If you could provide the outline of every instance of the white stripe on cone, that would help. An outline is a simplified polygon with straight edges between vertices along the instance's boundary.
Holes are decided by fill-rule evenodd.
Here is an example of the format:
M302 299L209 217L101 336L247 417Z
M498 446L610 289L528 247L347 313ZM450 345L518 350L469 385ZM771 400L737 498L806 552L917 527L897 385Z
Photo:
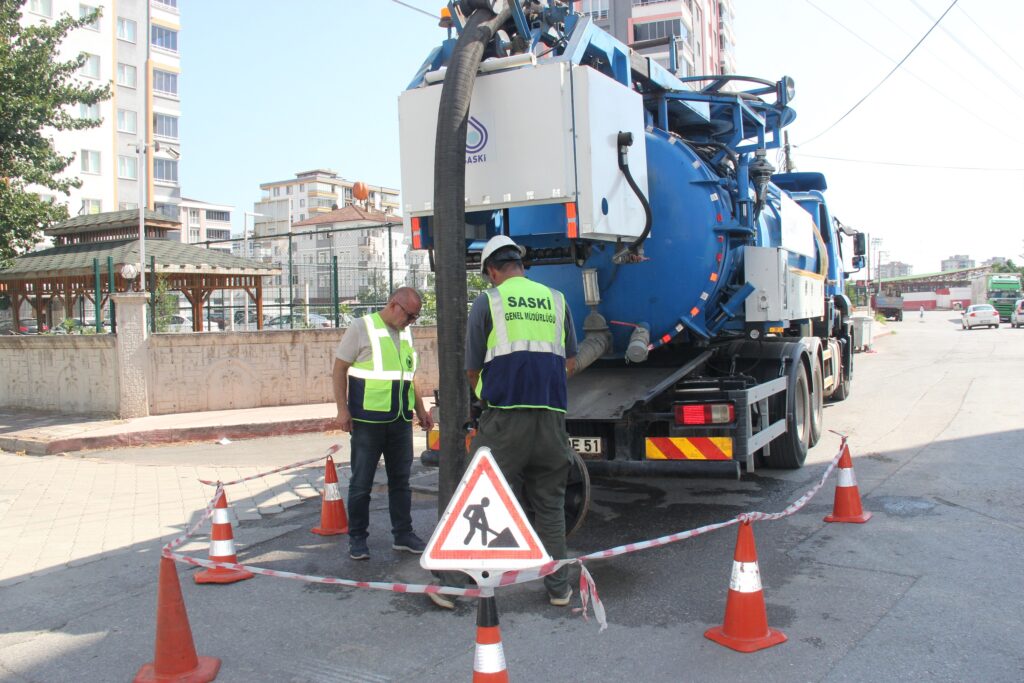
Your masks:
M336 501L342 499L341 494L340 484L336 482L334 483L326 483L324 491L324 501Z
M215 508L213 512L212 519L212 524L230 524L231 522L229 512L227 508Z
M857 485L856 477L852 468L840 468L838 471L838 487L853 487Z
M742 593L754 593L762 590L762 586L760 578L758 564L755 562L742 562L734 561L730 581L730 590Z
M504 672L506 669L506 663L501 642L494 644L477 644L475 654L474 671L479 673L490 674Z
M218 557L229 557L235 555L235 551L232 538L225 540L212 540L210 544L210 550L209 554L211 558Z

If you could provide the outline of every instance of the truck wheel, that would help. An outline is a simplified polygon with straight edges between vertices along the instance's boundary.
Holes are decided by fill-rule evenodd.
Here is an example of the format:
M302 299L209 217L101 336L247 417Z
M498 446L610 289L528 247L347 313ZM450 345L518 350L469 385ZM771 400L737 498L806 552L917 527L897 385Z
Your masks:
M851 380L848 372L845 367L840 367L840 373L841 377L838 386L830 398L834 401L840 401L845 400L849 396L851 389Z
M809 446L813 447L820 439L823 429L823 410L824 404L822 371L816 359L812 359L811 364L812 369L811 374L810 409L810 425Z
M776 442L779 446L777 450L773 447L770 457L766 459L767 467L773 469L797 469L803 466L808 451L811 426L811 400L806 367L800 362L793 384L786 390L784 402L786 413L786 432ZM780 408L783 401L773 402Z

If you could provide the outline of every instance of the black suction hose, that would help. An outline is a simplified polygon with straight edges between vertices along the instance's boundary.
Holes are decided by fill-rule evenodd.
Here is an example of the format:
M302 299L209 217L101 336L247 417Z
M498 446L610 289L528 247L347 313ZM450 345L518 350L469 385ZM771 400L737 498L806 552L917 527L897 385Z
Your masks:
M634 142L632 132L619 132L617 140L618 148L618 167L625 177L629 185L640 201L644 209L646 218L645 226L640 236L630 245L629 250L636 255L639 248L650 234L652 222L652 213L648 200L641 191L634 179L629 168L628 159L628 149Z
M467 318L465 254L465 156L468 114L477 71L485 49L495 33L512 15L507 7L497 15L485 8L476 9L469 17L454 49L443 83L437 123L434 172L434 228L438 317L439 416L450 428L461 424L469 415L469 388L464 369L464 340ZM438 514L443 513L460 480L465 465L466 447L462 431L455 428L441 429Z

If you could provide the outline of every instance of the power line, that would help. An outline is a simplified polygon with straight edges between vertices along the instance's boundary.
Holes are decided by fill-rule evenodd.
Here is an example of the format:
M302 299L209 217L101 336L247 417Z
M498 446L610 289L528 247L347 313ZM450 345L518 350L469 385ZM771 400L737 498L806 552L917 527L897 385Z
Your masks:
M852 163L914 168L923 168L943 170L977 171L998 172L1024 172L1024 168L967 166L947 165L939 165L916 163L859 159L822 155L809 154L801 152L802 156L810 158Z
M972 110L937 87L916 74L908 68L904 71L913 78L930 89L953 105L1008 139L1018 143L1023 142L1012 133L989 120L982 114ZM847 26L841 21L810 0L804 0L812 7L863 43L872 50L894 64L897 60L890 56L872 43ZM864 1L886 19L902 30L902 28L879 10L868 0Z
M897 71L932 32L955 5L960 0L954 0L938 19L902 59L888 73L885 77L845 113L831 125L810 139L800 144L807 144L819 138L828 132L837 125L855 110Z
M429 17L432 19L437 20L439 17L432 13L410 4L402 1L403 0L392 0L394 3Z
M1024 70L1024 66L1019 62L1005 49L974 19L961 7L957 7L975 26L991 43L1001 51L1020 69Z
M1019 90L1009 81L977 54L946 27L942 27L942 31L960 47L965 52L996 78L1000 81L1015 94L1022 99L1024 99L1024 94ZM931 14L915 0L910 0L922 13L931 20Z

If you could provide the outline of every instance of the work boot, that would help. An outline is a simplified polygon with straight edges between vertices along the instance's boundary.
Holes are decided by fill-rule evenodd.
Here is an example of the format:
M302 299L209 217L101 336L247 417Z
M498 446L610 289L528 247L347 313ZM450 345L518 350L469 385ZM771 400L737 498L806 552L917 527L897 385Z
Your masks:
M409 532L395 536L393 546L394 550L406 551L415 554L422 554L426 546L425 542L412 532Z
M354 560L368 560L370 556L366 539L350 538L349 551L350 558Z
M438 607L449 610L453 610L455 605L454 596L437 593L427 593L428 598Z
M572 600L573 593L571 588L567 588L565 594L561 596L558 596L549 594L549 601L551 605L561 607L568 606Z

